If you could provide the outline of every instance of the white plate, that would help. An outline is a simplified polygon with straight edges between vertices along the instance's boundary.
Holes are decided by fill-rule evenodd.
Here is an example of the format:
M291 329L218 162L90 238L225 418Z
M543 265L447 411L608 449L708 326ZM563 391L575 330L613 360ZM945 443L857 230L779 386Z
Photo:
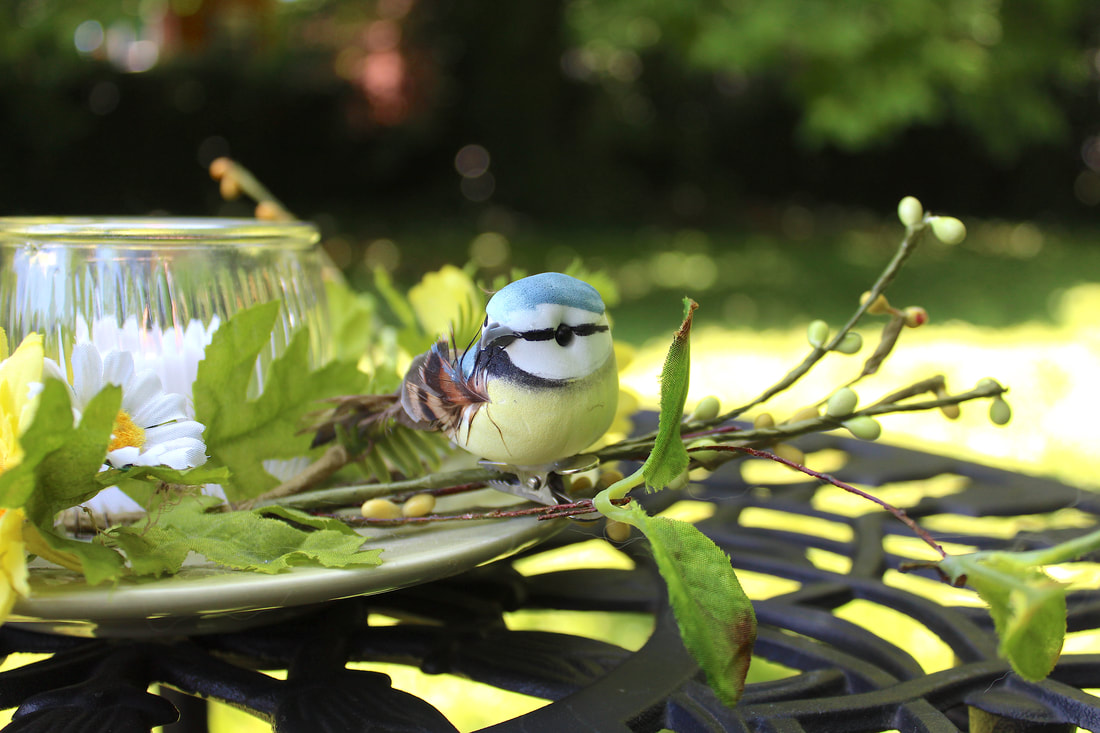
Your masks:
M308 605L359 595L376 594L450 576L526 549L569 525L568 520L539 521L532 517L496 520L443 522L394 528L366 528L359 531L369 538L364 548L382 547L382 564L376 567L337 569L305 566L272 575L224 569L210 563L190 563L177 575L158 579L124 580L115 585L88 586L79 574L51 566L31 564L31 597L18 601L8 622L32 630L83 636L142 637L234 631L296 613ZM441 499L436 509L441 513L459 513L470 507L498 507L521 503L517 498L489 489Z

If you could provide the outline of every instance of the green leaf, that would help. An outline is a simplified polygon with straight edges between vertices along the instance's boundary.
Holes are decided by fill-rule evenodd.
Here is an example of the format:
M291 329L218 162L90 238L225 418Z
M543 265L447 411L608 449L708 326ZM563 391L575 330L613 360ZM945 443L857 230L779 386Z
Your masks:
M282 355L270 362L261 394L254 399L248 399L248 387L260 351L268 345L280 304L272 302L241 311L216 331L199 367L194 389L196 419L206 426L204 436L212 465L227 466L232 476L224 487L231 502L252 498L277 485L277 480L262 469L262 461L269 459L282 459L305 455L309 452L311 436L302 432L304 416L318 409L319 400L339 395L359 392L366 386L366 377L350 362L331 362L311 373L308 363L309 337L305 329L295 332Z
M141 506L149 507L161 483L185 486L196 486L208 484L227 484L230 479L230 471L225 467L208 463L201 466L183 470L179 470L164 466L132 466L126 469L112 469L98 473L96 479L102 487L116 486Z
M1066 615L1065 586L1053 580L1037 566L1025 561L1025 555L1005 552L983 552L946 557L938 565L953 581L965 577L966 581L989 606L999 639L999 653L1009 661L1017 674L1030 681L1038 681L1049 675L1060 655L1066 632Z
M51 527L55 513L90 499L103 488L95 478L105 459L112 429L121 401L121 388L109 385L100 391L86 406L79 425L73 426L67 387L56 380L46 380L35 421L23 436L24 444L30 444L42 437L40 431L54 431L51 441L61 438L61 445L38 459L33 467L35 479L33 491L26 501L27 516L35 524L45 528ZM42 415L43 406L48 412Z
M386 304L401 323L401 327L397 333L397 344L409 354L418 354L428 349L438 335L426 333L417 318L412 306L405 295L398 291L394 286L388 272L381 268L375 268L375 285Z
M52 550L74 557L79 563L80 569L89 585L96 585L104 582L117 580L127 573L124 560L118 552L102 544L99 537L92 541L83 541L58 534L52 527L46 529L40 525L36 527L41 538ZM46 559L55 560L53 555L38 550L28 545L28 550L43 555Z
M643 473L647 487L652 490L664 489L688 468L689 458L680 436L680 431L689 383L690 361L690 333L693 317L697 304L689 298L684 298L684 320L675 335L666 357L662 371L659 422L658 433L652 450L643 467Z
M109 532L109 540L126 552L135 573L157 575L177 573L189 552L195 552L224 567L271 574L304 564L317 564L327 567L358 567L380 565L380 550L360 550L365 539L337 519L316 517L285 507L266 507L250 511L207 512L219 502L209 497L186 496L174 504L166 503L143 522L131 527L115 528Z
M667 586L669 597L685 646L706 674L708 683L725 704L735 706L743 691L756 633L756 617L751 603L741 587L727 555L693 525L679 520L649 516L635 503L630 509L634 525L649 539L658 568Z
M64 446L67 438L73 429L73 415L67 389L59 381L50 379L45 382L33 420L20 439L25 455L20 463L0 474L0 507L23 507L36 489L38 465L49 455Z
M379 325L376 310L375 300L367 293L357 293L341 282L325 282L332 339L336 350L335 359L340 360L358 360L373 342Z
M599 493L593 500L595 508L609 518L634 525L649 539L658 568L667 586L670 600L685 646L706 674L708 683L725 704L733 706L742 695L756 633L756 617L750 601L741 587L729 560L723 551L691 524L666 518L648 516L637 503L619 507L612 503L644 480L648 487L662 488L687 469L688 457L680 436L680 428L687 391L690 366L689 339L695 302L685 298L685 317L669 351L662 374L659 427L654 449L641 469Z

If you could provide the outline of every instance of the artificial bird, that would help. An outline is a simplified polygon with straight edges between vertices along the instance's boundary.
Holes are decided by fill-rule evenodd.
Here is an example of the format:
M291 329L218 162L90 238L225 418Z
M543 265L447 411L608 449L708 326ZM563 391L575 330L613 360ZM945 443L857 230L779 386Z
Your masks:
M543 273L515 281L493 294L486 307L486 315L478 339L460 351L453 339L440 339L426 352L415 357L396 395L360 398L355 409L369 417L357 420L360 427L385 415L416 429L442 431L457 445L483 460L482 464L509 477L495 487L551 505L565 499L558 476L594 467L594 457L577 455L607 432L617 410L618 378L611 333L603 301L593 286L562 273ZM376 409L382 399L392 402L383 410ZM339 407L330 425L341 421Z

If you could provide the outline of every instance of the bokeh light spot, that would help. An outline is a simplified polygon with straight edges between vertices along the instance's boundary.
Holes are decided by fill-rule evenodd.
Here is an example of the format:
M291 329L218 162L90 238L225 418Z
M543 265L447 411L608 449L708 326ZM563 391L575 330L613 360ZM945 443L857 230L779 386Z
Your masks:
M379 238L368 244L364 251L363 261L366 268L371 271L379 268L389 271L395 270L400 262L400 252L396 244L391 239Z
M486 232L475 237L470 246L470 257L477 265L487 268L496 268L502 266L508 261L510 254L510 244L504 236L495 232Z
M455 156L454 163L456 171L465 178L476 178L482 176L488 171L490 163L490 154L483 146L476 144L469 144L461 148Z
M88 20L79 24L74 33L74 44L78 52L85 54L91 54L102 46L104 39L104 31L102 26L98 21L92 20Z

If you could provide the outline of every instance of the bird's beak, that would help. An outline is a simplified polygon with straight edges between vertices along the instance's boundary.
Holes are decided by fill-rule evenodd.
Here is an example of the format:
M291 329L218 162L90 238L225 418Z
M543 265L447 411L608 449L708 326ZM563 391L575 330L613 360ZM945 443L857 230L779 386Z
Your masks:
M512 329L499 323L494 322L484 325L482 330L478 345L480 351L495 346L499 346L503 348L513 341L519 335Z

